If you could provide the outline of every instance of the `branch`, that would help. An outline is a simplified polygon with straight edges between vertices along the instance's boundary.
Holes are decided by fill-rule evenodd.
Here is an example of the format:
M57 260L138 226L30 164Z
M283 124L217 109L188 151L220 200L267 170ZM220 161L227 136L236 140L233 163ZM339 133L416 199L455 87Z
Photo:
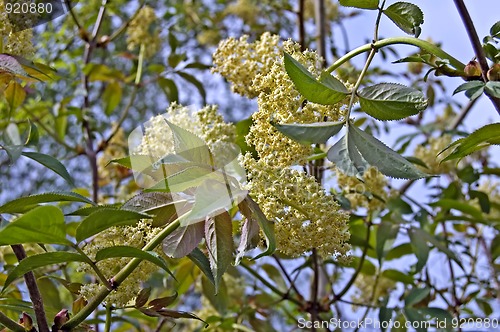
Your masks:
M337 60L326 71L330 73L352 58L360 54L371 51L373 49L379 49L387 46L401 44L415 46L436 56L444 60L448 60L451 66L460 71L464 71L465 65L461 62L435 45L427 41L412 37L393 37L380 40L373 43L369 43L359 47L351 51Z
M7 328L15 332L25 332L25 331L24 327L17 323L13 320L11 319L2 312L0 310L0 324L1 324Z
M463 0L454 0L457 9L468 34L472 47L473 48L478 62L479 62L482 72L482 77L484 82L488 82L487 73L489 69L486 57L472 20ZM500 116L500 99L493 96L487 95L492 102L495 108Z
M87 305L60 328L62 331L70 330L76 327L86 319L103 301L107 297L111 291L107 287L102 286L97 294ZM168 225L142 248L143 251L149 251L153 250L170 234L180 226L179 218ZM141 263L142 259L138 258L133 258L114 276L113 280L115 285L119 286L137 267Z
M33 272L31 271L24 275L25 282L29 292L30 298L33 304L33 308L35 313L38 327L40 332L49 332L49 326L46 317L43 301ZM19 244L15 245L10 245L18 261L21 261L27 257L26 253L22 245Z

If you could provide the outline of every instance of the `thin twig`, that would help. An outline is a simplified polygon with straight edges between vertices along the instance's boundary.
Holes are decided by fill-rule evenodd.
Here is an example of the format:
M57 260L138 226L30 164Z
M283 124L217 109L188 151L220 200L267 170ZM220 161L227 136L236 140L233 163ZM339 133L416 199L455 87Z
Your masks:
M24 275L25 282L28 289L29 295L32 302L38 326L39 332L49 332L49 326L46 317L46 313L44 307L43 301L33 272L31 271ZM19 244L15 245L10 245L15 255L19 262L20 262L27 257L26 253L23 246Z
M484 82L488 82L487 73L489 69L488 63L486 57L476 30L472 20L463 0L454 0L455 5L465 27L468 35L477 60L480 65L482 73L482 77ZM492 102L495 108L500 116L500 98L493 97L487 94L489 98Z
M299 297L299 298L303 298L303 297L297 288L294 281L286 270L281 261L277 256L273 254L272 256L276 261L282 272L285 277L290 284L290 286Z

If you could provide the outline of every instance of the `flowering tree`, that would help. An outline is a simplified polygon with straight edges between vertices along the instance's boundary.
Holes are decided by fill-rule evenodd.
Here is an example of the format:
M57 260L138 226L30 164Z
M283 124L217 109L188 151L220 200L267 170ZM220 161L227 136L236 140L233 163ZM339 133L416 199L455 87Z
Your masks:
M407 330L486 328L498 326L498 278L500 194L495 179L500 174L489 147L499 143L499 123L490 123L469 134L459 129L479 97L485 95L500 115L499 50L500 22L493 22L489 35L480 40L462 0L454 0L477 57L466 65L430 41L419 39L424 15L416 4L383 0L299 1L162 2L92 1L76 4L66 0L67 17L49 22L48 7L37 5L33 12L15 16L13 1L0 1L0 71L2 100L0 108L2 188L0 218L0 327L15 331L91 331L236 330L247 331L356 329ZM372 42L341 54L330 35L333 27L364 11L375 11ZM417 52L396 61L408 64L409 74L399 76L372 64L376 54L397 53L397 45L412 45ZM435 95L446 95L445 78L471 99L465 106ZM391 148L380 140L382 130L394 131L388 120L408 129ZM409 36L379 38L379 24L387 18ZM228 111L252 109L242 121ZM364 66L357 69L352 60L366 54ZM185 107L181 102L203 104L199 107ZM238 97L225 93L227 84ZM411 189L417 183L422 189L416 194Z

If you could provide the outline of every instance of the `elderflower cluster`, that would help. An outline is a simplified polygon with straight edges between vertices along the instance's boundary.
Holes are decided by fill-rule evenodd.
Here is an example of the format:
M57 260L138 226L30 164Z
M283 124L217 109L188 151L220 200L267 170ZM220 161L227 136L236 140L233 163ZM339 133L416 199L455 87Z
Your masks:
M343 117L342 105L321 105L309 102L303 106L300 94L286 72L283 60L283 51L287 52L310 71L317 78L321 72L322 59L317 53L309 50L301 51L300 45L289 40L280 45L278 36L266 32L256 42L248 43L248 36L244 36L237 40L233 38L222 41L214 54L214 65L213 72L219 73L229 81L234 91L250 98L258 97L258 111L252 115L254 123L246 140L249 145L254 146L260 158L266 158L268 162L280 167L303 163L312 150L310 146L303 145L280 133L272 126L271 122L282 123L308 123L322 121L337 121Z
M387 185L387 178L374 167L370 166L363 174L361 180L354 176L348 176L338 169L336 173L338 185L345 197L349 199L352 209L360 207L366 208L370 211L374 211L383 208L388 197L388 193L384 189Z
M196 112L191 112L189 108L175 103L172 103L167 110L166 114L153 117L145 126L145 132L141 142L132 153L150 155L156 158L160 158L170 153L174 153L174 143L172 139L172 133L166 119L170 122L178 126L187 130L201 138L214 153L222 143L233 142L236 136L235 126L225 122L223 118L217 111L217 107L212 105L207 106Z
M15 32L15 26L11 22L8 15L6 10L4 1L0 0L0 43L3 47L0 51L0 53L7 53L12 55L16 55L24 57L28 57L32 56L35 50L32 42L33 34L31 29L26 29L21 31Z
M437 137L430 137L426 145L418 145L414 152L414 156L419 159L423 161L427 166L427 168L422 168L422 170L430 174L434 174L434 175L447 173L451 172L454 168L454 161L448 161L440 163L451 151L451 149L438 156L438 154L448 146L452 141L452 136L447 134Z
M344 212L339 210L339 206L332 196L326 194L325 190L313 177L302 172L291 168L282 168L269 166L263 159L256 161L248 154L243 157L243 164L248 169L249 188L267 218L275 222L275 230L278 250L287 255L294 257L300 256L313 248L317 248L319 254L325 257L332 255L345 256L350 248L347 242L350 236L348 229L348 215Z
M127 29L127 46L130 51L134 50L142 44L145 46L145 57L152 57L159 49L161 41L159 35L160 30L156 27L157 17L153 8L147 5L142 7L139 12L130 23Z
M141 249L147 243L160 231L160 228L154 228L148 223L144 221L139 221L135 226L122 226L112 227L100 233L89 243L83 249L84 253L94 260L97 252L105 248L117 246L129 246ZM124 306L135 298L141 287L141 283L147 280L148 276L158 269L155 264L147 261L142 261L138 267L106 298L105 303L111 303L119 307ZM97 266L106 278L110 279L133 258L127 257L113 258L103 260L96 263ZM80 293L87 301L94 297L102 286L101 282L82 285ZM88 264L81 263L79 270L80 271L95 275L95 273ZM158 249L158 253L162 255L162 251Z

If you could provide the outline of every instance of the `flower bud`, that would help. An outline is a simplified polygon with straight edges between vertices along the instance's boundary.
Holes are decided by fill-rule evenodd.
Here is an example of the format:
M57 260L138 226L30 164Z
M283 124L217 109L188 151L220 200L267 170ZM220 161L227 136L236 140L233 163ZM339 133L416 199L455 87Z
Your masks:
M54 318L54 324L52 328L53 330L57 330L69 320L69 316L68 311L67 309L62 309L62 310L58 312L58 313Z
M498 63L496 64L495 64L489 69L487 73L487 77L489 81L500 81L500 64Z
M470 61L466 66L464 70L464 71L466 75L466 80L470 81L471 80L480 80L481 78L482 73L481 68L478 62L476 61Z
M20 323L24 328L25 331L36 331L34 328L32 319L25 311L24 313L23 311L22 316L20 319Z

